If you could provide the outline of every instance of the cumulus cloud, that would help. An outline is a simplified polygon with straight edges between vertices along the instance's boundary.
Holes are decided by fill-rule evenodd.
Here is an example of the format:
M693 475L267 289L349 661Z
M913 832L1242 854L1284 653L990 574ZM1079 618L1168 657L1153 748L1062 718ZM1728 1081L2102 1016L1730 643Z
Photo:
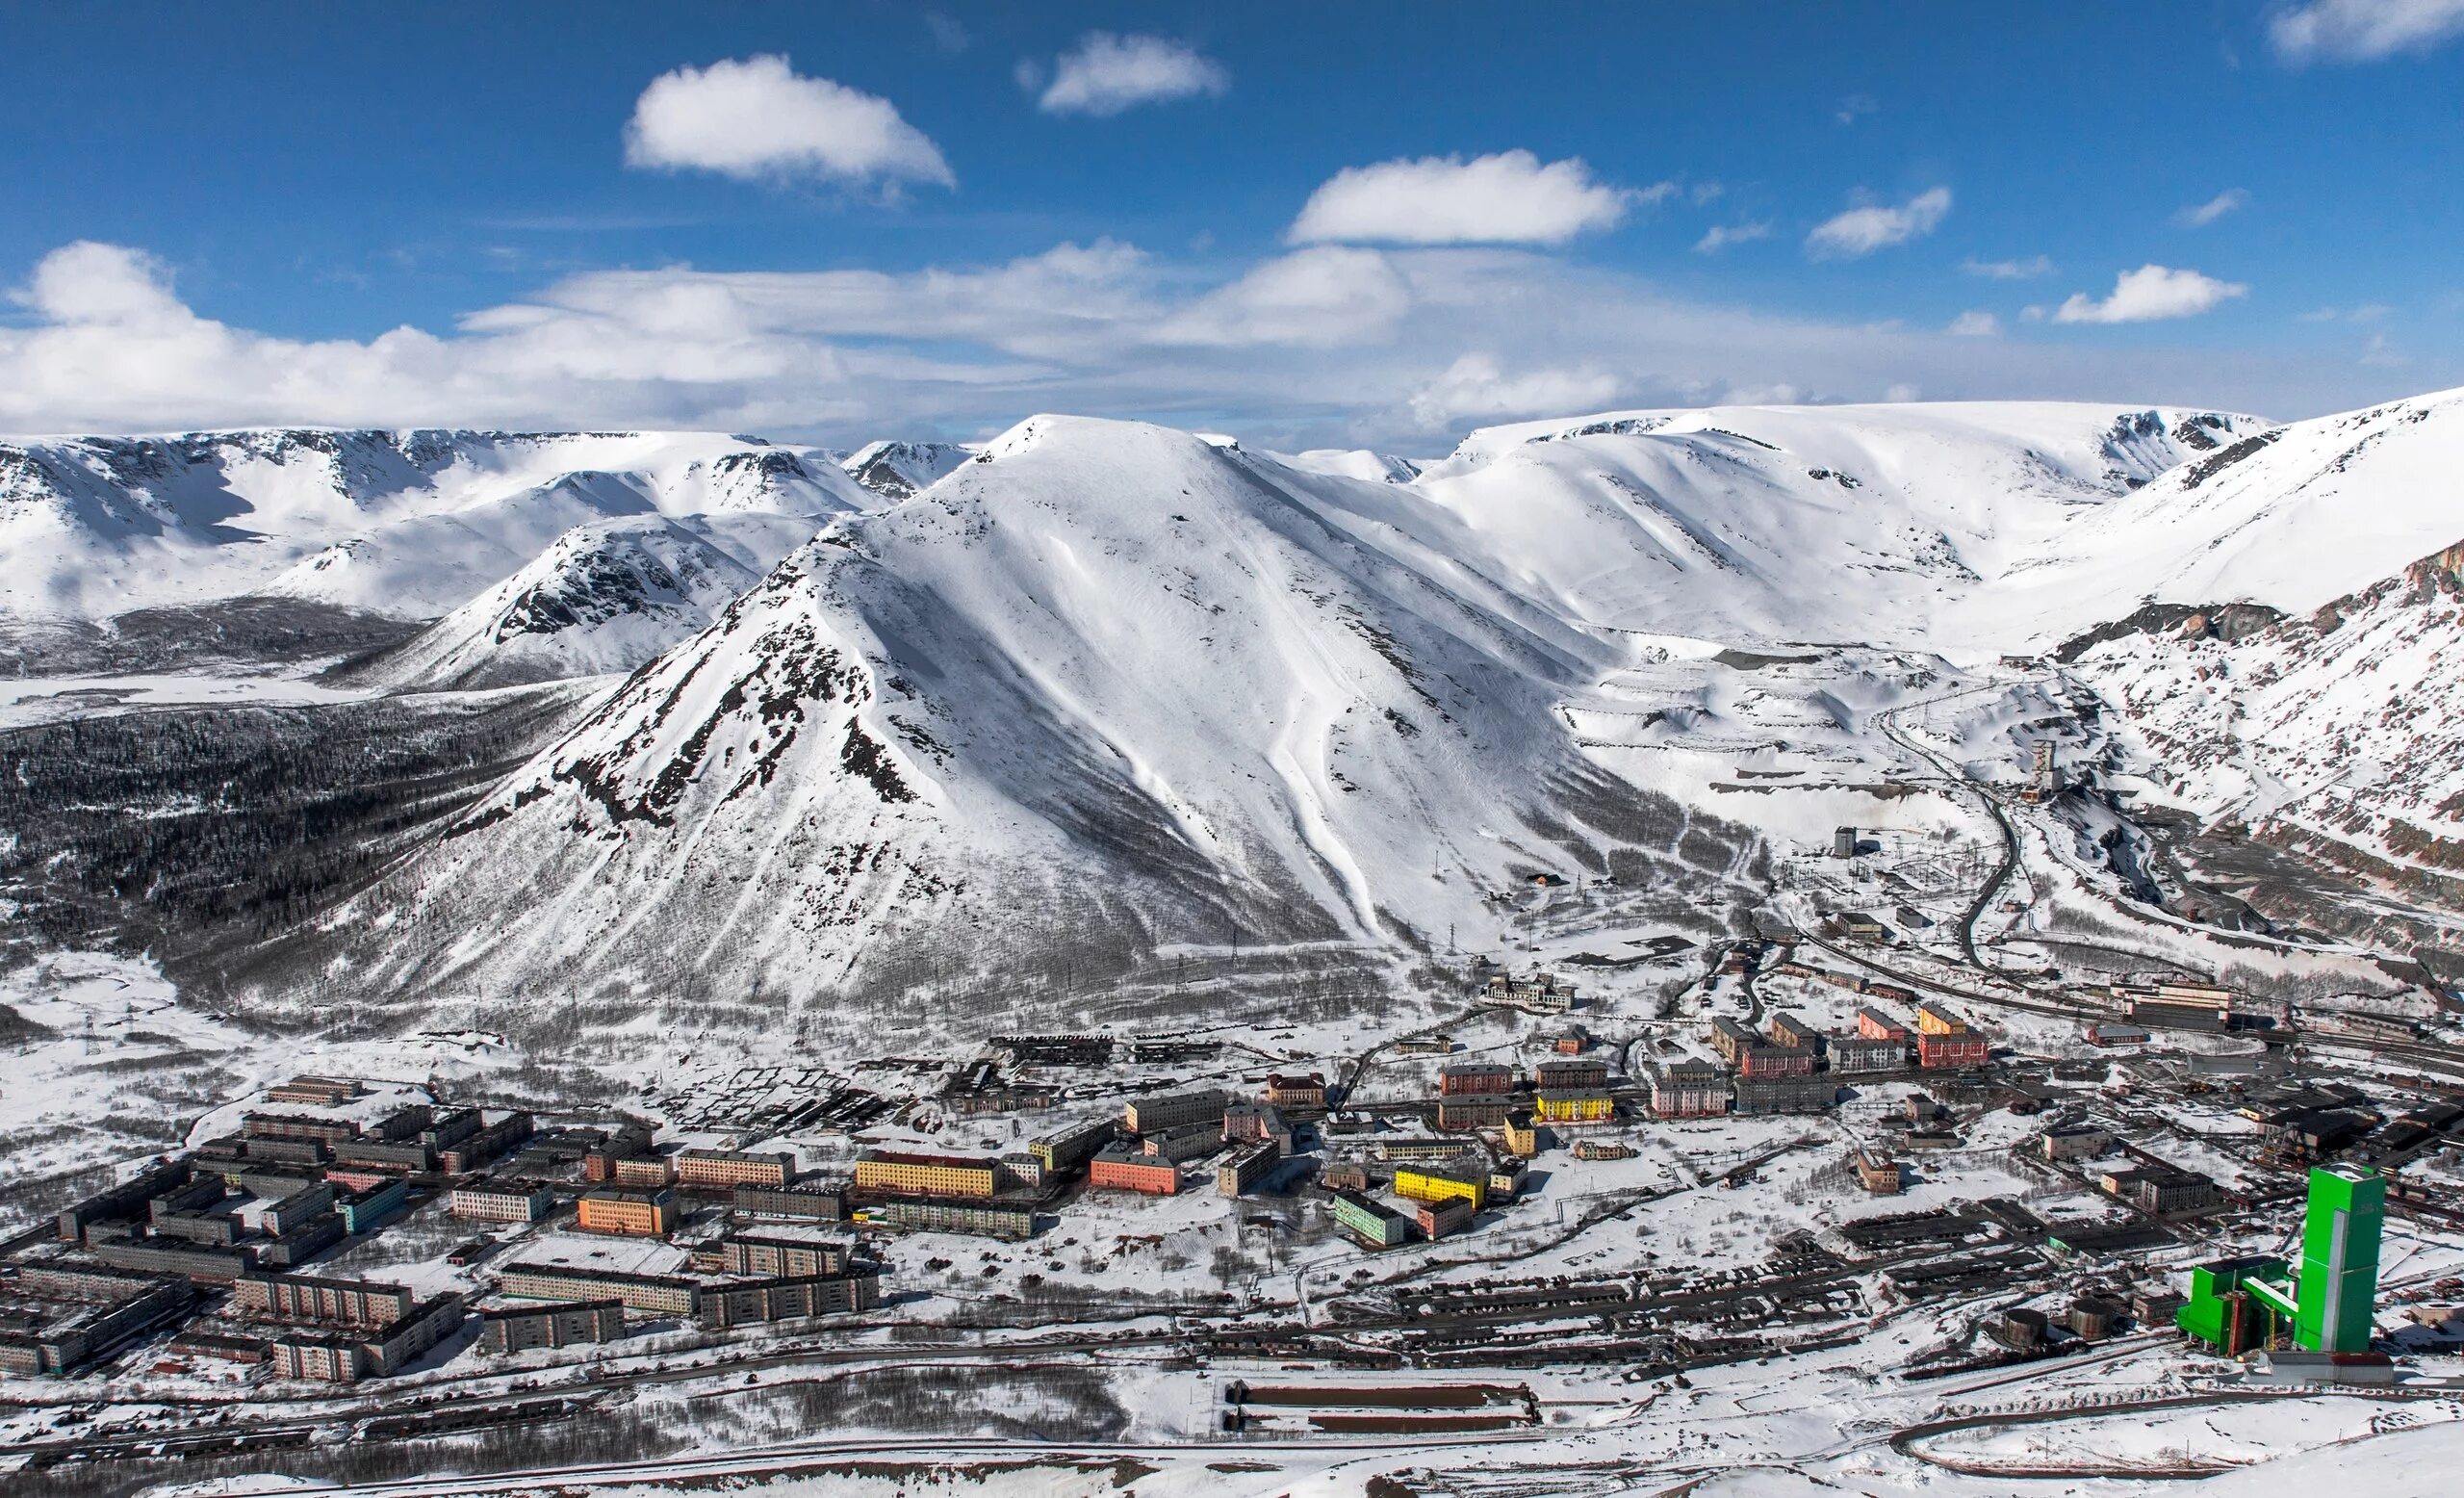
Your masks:
M2270 39L2279 55L2294 63L2376 61L2400 53L2426 50L2464 34L2464 0L2315 0L2277 13L2270 21Z
M1543 165L1529 150L1515 149L1466 160L1458 156L1398 160L1343 170L1315 191L1285 237L1295 244L1348 241L1424 245L1469 244L1562 244L1584 232L1614 227L1640 194L1594 181L1587 164L1575 157Z
M2223 191L2205 202L2185 206L2174 214L2174 223L2184 227L2204 227L2246 205L2249 194L2244 190L2235 188Z
M1856 258L1930 234L1949 212L1953 195L1947 188L1936 187L1897 206L1870 204L1849 209L1816 226L1806 239L1806 252L1816 258Z
M1991 279L2012 280L2035 278L2051 273L2056 268L2048 256L2040 254L2033 257L1996 261L1981 261L1973 258L1963 261L1960 267L1963 273Z
M2191 270L2178 270L2152 264L2119 273L2113 294L2100 300L2076 292L2052 313L2055 322L2074 323L2122 323L2177 319L2202 314L2224 301L2246 296L2248 286L2212 278Z
M1999 334L2001 326L1996 316L1989 311L1970 310L1959 314L1947 326L1945 331L1954 337L1991 337Z
M1037 107L1044 113L1111 116L1137 106L1201 96L1219 96L1229 90L1229 74L1221 65L1184 43L1158 37L1092 31L1056 60L1047 82L1040 65L1024 64L1017 74L1023 87L1039 93Z
M2214 349L1954 337L1937 328L1828 321L1687 300L1629 273L1513 248L1311 246L1231 270L1099 240L1003 261L897 271L710 271L680 266L573 273L438 328L398 327L371 339L293 340L224 323L182 301L167 267L126 245L68 244L14 274L13 317L0 321L0 431L154 431L271 424L709 429L849 444L886 434L975 436L1037 410L1065 410L1235 430L1261 447L1376 446L1425 441L1430 424L1578 412L1615 404L1876 400L1905 383L1938 399L2153 399L2294 414L2360 404L2389 395L2387 372L2303 349L2261 349L2220 361ZM2464 383L2445 351L2417 357L2405 384Z
M673 70L654 80L641 94L626 129L626 163L640 168L708 170L747 180L813 177L853 185L915 181L955 187L955 177L937 146L884 99L826 79L796 74L785 56L768 54Z
M1413 418L1424 429L1442 429L1462 421L1562 413L1577 414L1611 403L1619 393L1616 376L1596 369L1537 369L1507 374L1493 354L1466 352L1446 370L1412 392L1408 403Z
M1772 225L1765 220L1726 225L1714 225L1705 233L1693 247L1696 253L1714 254L1732 245L1766 239L1772 231Z

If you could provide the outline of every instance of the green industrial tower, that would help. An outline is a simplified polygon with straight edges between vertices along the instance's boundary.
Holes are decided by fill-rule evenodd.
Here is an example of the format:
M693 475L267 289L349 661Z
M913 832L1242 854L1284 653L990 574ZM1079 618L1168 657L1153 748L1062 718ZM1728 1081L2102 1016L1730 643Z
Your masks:
M2323 1352L2365 1352L2371 1345L2386 1189L2385 1177L2358 1166L2312 1169L2294 1321L2294 1340L2298 1347Z

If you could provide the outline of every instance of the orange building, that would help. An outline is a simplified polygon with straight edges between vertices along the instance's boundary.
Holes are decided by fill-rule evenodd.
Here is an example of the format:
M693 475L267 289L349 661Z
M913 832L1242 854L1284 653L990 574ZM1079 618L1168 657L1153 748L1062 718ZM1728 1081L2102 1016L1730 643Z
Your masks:
M854 1165L853 1184L860 1191L948 1197L990 1198L995 1192L996 1169L994 1162L952 1156L868 1150Z
M580 1197L578 1209L578 1227L586 1231L633 1236L667 1236L677 1225L676 1200L672 1192L594 1191Z
M1109 1150L1098 1154L1089 1164L1089 1185L1098 1189L1123 1189L1150 1195L1174 1195L1179 1193L1181 1180L1179 1167L1157 1157L1129 1155Z

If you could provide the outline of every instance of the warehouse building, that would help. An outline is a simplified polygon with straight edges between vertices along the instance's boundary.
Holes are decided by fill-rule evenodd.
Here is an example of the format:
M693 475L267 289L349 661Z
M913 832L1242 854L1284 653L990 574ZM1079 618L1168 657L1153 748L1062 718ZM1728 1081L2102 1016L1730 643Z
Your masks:
M854 1183L859 1192L988 1199L997 1191L997 1165L991 1161L967 1157L867 1149L854 1166Z
M608 1342L624 1336L624 1304L614 1298L540 1305L492 1308L478 1311L480 1350L493 1356L506 1356L526 1351Z

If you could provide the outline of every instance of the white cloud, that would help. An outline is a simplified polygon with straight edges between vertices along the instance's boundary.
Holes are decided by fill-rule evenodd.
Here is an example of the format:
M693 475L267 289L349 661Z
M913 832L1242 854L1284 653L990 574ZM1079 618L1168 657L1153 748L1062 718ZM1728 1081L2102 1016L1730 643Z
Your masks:
M1969 310L1959 314L1947 326L1945 331L1954 337L1992 337L2000 334L2001 326L1995 315L1989 311Z
M1960 268L1964 273L1992 279L2012 280L2035 278L2051 273L2056 268L2048 256L2040 254L2030 258L1988 262L1971 259L1963 261Z
M1348 241L1427 245L1463 244L1563 244L1582 232L1614 227L1638 194L1593 181L1586 163L1571 158L1544 165L1528 150L1516 149L1466 160L1458 156L1393 161L1343 170L1314 191L1285 237L1296 244Z
M1953 199L1948 188L1936 187L1896 207L1870 204L1847 210L1816 226L1805 241L1808 253L1817 258L1858 258L1933 232L1949 211Z
M1459 421L1563 413L1578 414L1614 402L1619 389L1616 377L1597 369L1534 369L1509 376L1492 354L1466 352L1442 373L1412 392L1407 402L1413 418L1423 429L1442 429Z
M1754 221L1723 226L1715 225L1707 231L1693 247L1696 253L1714 254L1732 245L1767 239L1773 228L1768 221Z
M2328 323L2344 321L2358 323L2368 323L2379 321L2390 315L2394 309L2386 305L2375 303L2362 303L2348 308L2330 306L2323 307L2297 315L2297 321L2307 323Z
M1913 402L1920 400L1922 395L1921 388L1913 384L1902 382L1889 385L1885 394L1886 401L1896 403Z
M1323 348L1354 345L1382 338L1410 308L1412 294L1386 255L1373 249L1330 245L1306 248L1259 265L1236 281L1208 294L1162 325L1157 334L1162 342L1203 346L1281 345Z
M2214 349L1953 337L1942 330L1816 319L1685 300L1631 274L1519 249L1311 247L1233 269L1099 240L1000 262L901 271L707 271L680 266L575 273L436 329L402 326L371 339L298 340L225 324L182 303L167 267L127 246L69 244L24 271L0 329L0 431L156 431L260 424L727 429L846 444L881 435L979 435L1039 409L1142 418L1237 431L1260 447L1376 446L1426 440L1425 421L1576 413L1607 405L1878 400L1905 383L1935 399L2128 399L2297 413L2354 406L2391 395L2388 371L2300 348L2257 347L2222 359ZM2414 355L2405 385L2464 384L2464 370L2447 349Z
M2249 194L2244 190L2235 188L2223 191L2205 202L2182 207L2173 217L2175 224L2186 227L2204 227L2246 205Z
M626 130L626 163L636 168L708 170L742 179L818 177L853 184L911 180L955 186L955 177L935 142L908 123L888 101L830 80L797 75L783 55L717 62L706 68L682 67L655 78L641 94Z
M2426 50L2464 33L2464 0L2315 0L2275 13L2270 24L2270 37L2278 54L2295 63L2324 61L2365 62L2383 59L2400 52Z
M2102 300L2092 299L2083 293L2072 294L2052 315L2057 323L2119 323L2176 319L2202 314L2226 300L2246 295L2246 285L2221 281L2190 270L2178 270L2151 264L2118 274L2114 292Z
M2408 358L2394 348L2385 331L2373 332L2365 342L2359 360L2362 365L2376 368L2399 368L2410 363Z
M1056 60L1049 82L1041 84L1042 68L1028 64L1019 70L1020 83L1032 91L1041 85L1037 107L1044 113L1110 116L1140 105L1172 101L1201 95L1219 96L1229 89L1229 75L1223 67L1184 43L1158 37L1092 31Z
M1843 98L1835 112L1835 117L1837 123L1843 125L1853 124L1857 119L1876 112L1879 107L1878 103L1870 94L1857 93Z

